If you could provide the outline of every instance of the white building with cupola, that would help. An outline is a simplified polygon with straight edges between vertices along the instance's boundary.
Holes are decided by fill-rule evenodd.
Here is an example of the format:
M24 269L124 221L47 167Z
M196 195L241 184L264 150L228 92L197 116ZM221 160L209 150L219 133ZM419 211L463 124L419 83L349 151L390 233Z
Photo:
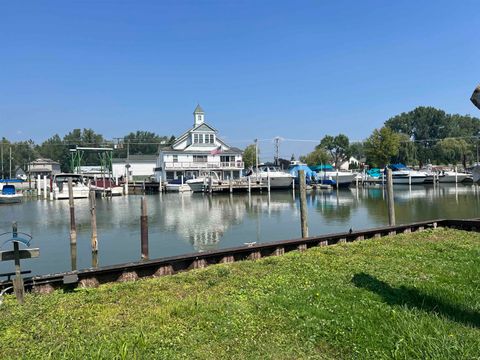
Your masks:
M238 178L244 166L242 158L242 152L240 149L230 146L218 137L218 131L213 127L205 122L205 113L198 104L193 113L194 119L193 127L188 130L176 138L175 142L170 146L160 149L155 172L157 180L168 181L179 179L183 176L185 178L196 178L214 172L222 179Z

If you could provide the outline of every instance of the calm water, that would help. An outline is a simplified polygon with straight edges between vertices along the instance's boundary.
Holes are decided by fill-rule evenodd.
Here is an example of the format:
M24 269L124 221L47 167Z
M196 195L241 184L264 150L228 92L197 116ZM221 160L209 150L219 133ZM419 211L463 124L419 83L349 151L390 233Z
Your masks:
M268 194L242 194L228 195L178 194L148 195L150 258L155 258L241 245L247 242L267 242L300 237L299 210L299 198L287 191ZM76 263L72 264L69 240L69 212L68 201L27 200L22 204L0 206L0 233L11 231L11 221L18 221L19 230L33 235L32 247L40 247L40 258L22 261L22 269L30 269L35 274L41 274L71 270L72 265L78 269L92 267L90 248L90 222L88 200L79 199L75 201L78 234ZM307 197L310 235L321 234L386 225L388 221L385 199L382 188L370 188L310 193ZM395 203L397 223L402 223L439 218L465 218L480 217L480 191L477 185L430 186L395 187ZM131 195L109 199L97 199L97 220L99 243L98 265L101 266L140 260L140 196ZM13 271L13 262L2 262L0 266L0 272Z

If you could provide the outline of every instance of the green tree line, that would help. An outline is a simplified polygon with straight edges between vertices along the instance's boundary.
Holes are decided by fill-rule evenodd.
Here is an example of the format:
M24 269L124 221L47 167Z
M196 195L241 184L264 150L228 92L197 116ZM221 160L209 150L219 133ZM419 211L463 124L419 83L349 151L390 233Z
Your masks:
M12 177L15 176L15 170L21 167L25 172L28 168L28 163L39 158L46 158L59 162L63 171L67 172L72 170L70 167L70 150L77 146L82 147L110 147L114 149L113 154L114 158L121 158L126 157L128 152L131 155L151 155L156 154L160 146L167 146L175 140L175 136L161 136L152 132L144 131L131 132L123 137L113 140L106 140L103 135L97 133L91 129L74 129L62 137L56 134L39 144L35 144L32 140L12 142L3 137L0 143L0 178L6 178L10 177L10 168L12 171ZM94 153L86 153L82 163L88 165L99 165L99 160L98 155Z
M399 114L385 121L381 128L373 130L372 134L363 142L351 143L346 135L342 134L335 136L326 135L319 143L313 151L300 159L310 165L330 163L337 167L352 156L372 167L382 167L390 163L400 162L413 166L422 166L428 164L440 165L455 164L462 164L466 167L478 161L480 130L480 119L469 115L447 114L442 110L431 107L418 107L411 111Z

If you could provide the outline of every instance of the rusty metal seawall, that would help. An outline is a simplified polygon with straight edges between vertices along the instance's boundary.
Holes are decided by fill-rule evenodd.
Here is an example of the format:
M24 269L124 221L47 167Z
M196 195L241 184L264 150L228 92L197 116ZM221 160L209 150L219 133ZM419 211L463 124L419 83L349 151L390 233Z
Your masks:
M25 286L33 292L42 293L48 293L58 288L71 289L77 287L95 287L104 283L136 280L140 278L157 277L195 269L203 268L213 264L228 263L245 260L253 260L269 256L277 256L293 250L305 250L312 247L333 245L340 243L371 239L403 233L421 231L429 228L446 227L470 231L480 232L480 219L464 220L451 220L439 219L400 225L375 228L358 231L323 235L299 239L287 240L230 248L202 253L197 253L121 264L75 271L37 276L25 278ZM0 285L0 290L11 286L11 281L2 281Z

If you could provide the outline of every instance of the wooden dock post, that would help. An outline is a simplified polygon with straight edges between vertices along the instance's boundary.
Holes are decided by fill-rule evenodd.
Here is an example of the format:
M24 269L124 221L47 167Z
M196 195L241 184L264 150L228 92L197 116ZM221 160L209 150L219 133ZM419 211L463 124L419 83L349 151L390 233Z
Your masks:
M43 189L44 193L43 196L46 201L48 199L47 188L47 177L48 176L44 175L43 180Z
M148 238L148 224L147 207L146 200L145 196L143 196L141 202L141 253L141 257L143 260L148 259L149 255Z
M392 171L391 169L387 169L387 197L388 213L389 225L394 227L395 223L395 216L394 203L393 184Z
M229 179L229 192L232 193L233 193L233 184L231 176Z
M458 183L458 179L457 166L455 166L455 183L457 184Z
M23 280L21 276L20 259L19 245L17 241L13 242L14 249L15 277L13 281L14 291L17 300L20 304L24 304L24 285ZM15 221L12 225L13 238L16 238L18 233L17 227L17 223Z
M306 180L305 173L304 169L299 171L300 193L300 205L301 227L301 234L302 238L305 238L309 236L308 231L308 217L306 199Z
M41 177L40 175L37 175L36 185L37 193L37 197L40 198L41 196L41 187L40 183Z
M209 181L209 193L212 194L213 190L213 179L211 175L210 174Z
M248 192L250 195L251 191L251 176L248 176Z
M95 195L96 195L94 190L90 190L89 194L90 202L91 224L91 247L92 253L96 253L98 250L97 223L96 220L96 199Z
M73 189L72 178L70 177L69 176L68 181L69 200L70 214L70 240L71 244L76 244L77 240L76 226L75 219L74 199L73 194Z
M271 185L271 183L270 174L268 170L267 175L267 189L268 193L270 193Z

